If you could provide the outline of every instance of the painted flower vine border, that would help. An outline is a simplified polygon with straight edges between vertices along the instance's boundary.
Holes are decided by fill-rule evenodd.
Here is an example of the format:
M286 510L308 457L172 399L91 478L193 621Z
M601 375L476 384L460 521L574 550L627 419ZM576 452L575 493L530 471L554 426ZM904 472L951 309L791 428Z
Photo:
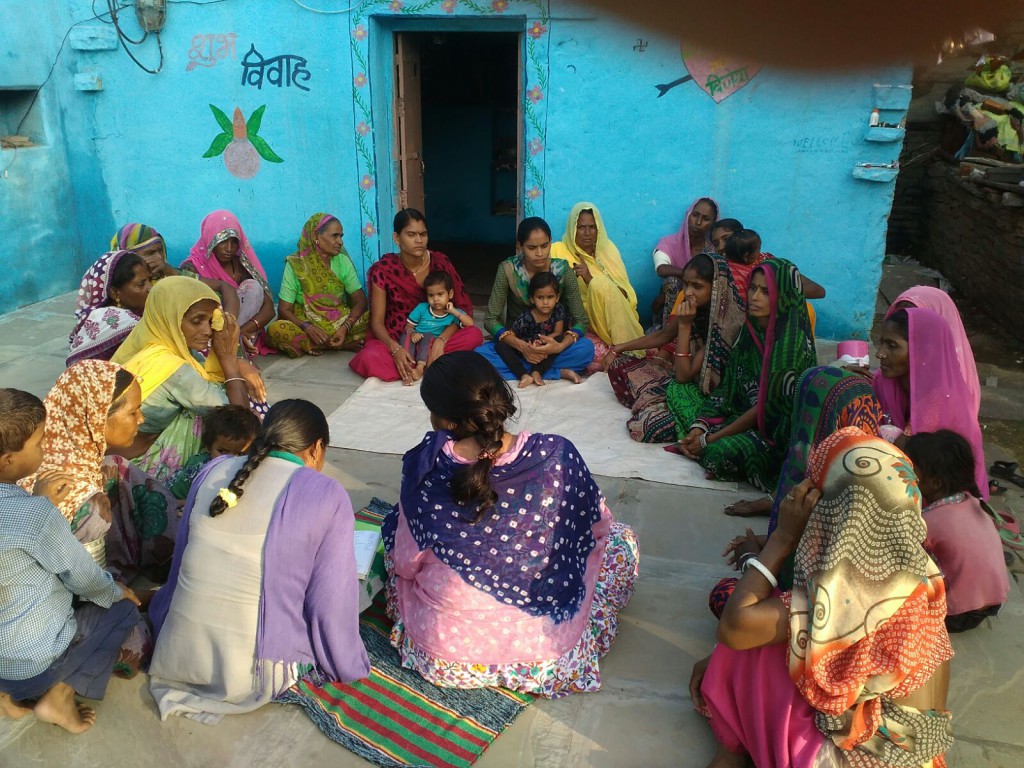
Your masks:
M361 223L360 228L361 256L365 267L380 258L380 246L378 213L390 209L390 201L378 201L373 139L378 127L372 110L370 66L368 60L368 17L375 15L452 15L479 16L526 15L526 55L524 61L526 80L522 109L524 121L523 145L520 149L524 171L523 208L526 215L544 216L545 153L547 132L549 8L547 0L494 0L479 2L472 0L423 0L419 3L400 0L364 0L350 17L350 22L354 132L357 155L357 184Z

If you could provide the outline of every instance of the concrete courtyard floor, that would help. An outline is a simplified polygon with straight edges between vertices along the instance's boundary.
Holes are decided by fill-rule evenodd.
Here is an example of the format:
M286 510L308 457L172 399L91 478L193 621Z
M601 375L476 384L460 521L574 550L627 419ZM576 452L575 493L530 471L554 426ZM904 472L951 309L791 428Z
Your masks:
M544 766L615 768L622 766L706 766L714 747L710 729L693 710L687 687L693 662L711 652L716 627L706 605L708 589L729 571L719 555L727 540L743 530L743 521L723 516L722 506L747 495L692 489L639 480L600 477L600 485L617 517L636 528L642 550L641 576L635 596L622 615L619 638L602 665L603 691L532 704L476 763L481 768ZM98 723L89 733L77 737L27 718L16 723L0 720L0 767L120 768L139 765L234 768L323 765L360 768L369 764L323 736L299 708L273 705L244 716L228 717L213 728L181 717L161 723L143 674L133 681L111 680L105 701L98 703ZM997 619L952 640L956 651L949 702L958 741L949 756L950 766L1019 766L1024 764L1024 731L1021 727L1024 699L1024 601L1014 576L1012 597ZM0 317L0 386L22 388L43 396L63 369L75 294L67 294ZM329 415L362 383L346 366L350 355L338 353L292 361L280 356L261 361L271 400L300 396L314 401ZM326 471L345 485L357 509L375 496L391 501L397 498L401 457L331 448ZM998 505L1021 508L1022 495L1013 486ZM1018 400L998 404L1013 419L1022 419ZM625 439L623 423L609 424L609 434ZM994 445L990 459L1008 457ZM764 519L751 521L755 530L764 532ZM1024 572L1020 558L1011 570Z

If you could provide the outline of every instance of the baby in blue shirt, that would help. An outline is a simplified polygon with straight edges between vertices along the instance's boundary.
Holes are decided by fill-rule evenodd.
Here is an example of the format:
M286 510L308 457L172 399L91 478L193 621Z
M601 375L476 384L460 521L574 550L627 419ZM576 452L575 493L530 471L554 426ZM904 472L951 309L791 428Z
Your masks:
M424 281L423 286L427 294L427 301L416 306L410 314L407 321L406 330L399 338L399 342L416 361L416 366L412 374L414 380L421 379L428 364L431 346L436 339L443 343L460 327L474 326L474 322L472 317L452 304L454 293L454 286L451 276L445 271L438 270L428 274ZM445 333L449 327L453 327L450 333Z

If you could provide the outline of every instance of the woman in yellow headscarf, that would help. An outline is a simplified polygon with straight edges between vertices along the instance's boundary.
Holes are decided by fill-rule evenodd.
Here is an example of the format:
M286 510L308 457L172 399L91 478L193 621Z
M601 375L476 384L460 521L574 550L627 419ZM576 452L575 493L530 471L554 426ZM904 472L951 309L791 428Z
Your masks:
M201 449L201 417L212 408L229 404L250 406L250 394L255 401L265 401L265 389L257 370L236 356L239 330L237 321L232 315L221 312L218 295L203 283L188 277L171 276L160 280L151 291L144 316L114 355L117 362L137 377L142 389L142 412L145 419L134 445L122 454L160 481L168 478Z
M563 259L569 262L577 274L581 295L593 332L607 344L624 343L643 335L637 311L637 296L629 281L628 273L617 248L607 235L599 210L590 202L579 202L570 211L563 240L552 245L551 258Z

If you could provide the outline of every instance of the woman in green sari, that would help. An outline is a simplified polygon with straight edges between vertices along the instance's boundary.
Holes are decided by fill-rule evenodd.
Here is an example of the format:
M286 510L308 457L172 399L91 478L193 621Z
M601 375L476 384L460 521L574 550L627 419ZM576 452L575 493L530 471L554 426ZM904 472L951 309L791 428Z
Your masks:
M800 273L792 262L775 258L760 265L752 273L748 290L747 322L731 352L721 384L701 405L692 423L678 425L688 430L678 446L684 455L699 462L713 479L743 480L768 493L776 486L790 435L795 383L805 370L816 365L814 342L802 289Z
M297 246L297 252L287 257L279 295L278 318L267 328L270 345L293 358L306 354L315 356L332 349L358 350L362 348L368 326L368 301L353 264L343 245L343 228L339 220L330 214L316 213L304 225Z

